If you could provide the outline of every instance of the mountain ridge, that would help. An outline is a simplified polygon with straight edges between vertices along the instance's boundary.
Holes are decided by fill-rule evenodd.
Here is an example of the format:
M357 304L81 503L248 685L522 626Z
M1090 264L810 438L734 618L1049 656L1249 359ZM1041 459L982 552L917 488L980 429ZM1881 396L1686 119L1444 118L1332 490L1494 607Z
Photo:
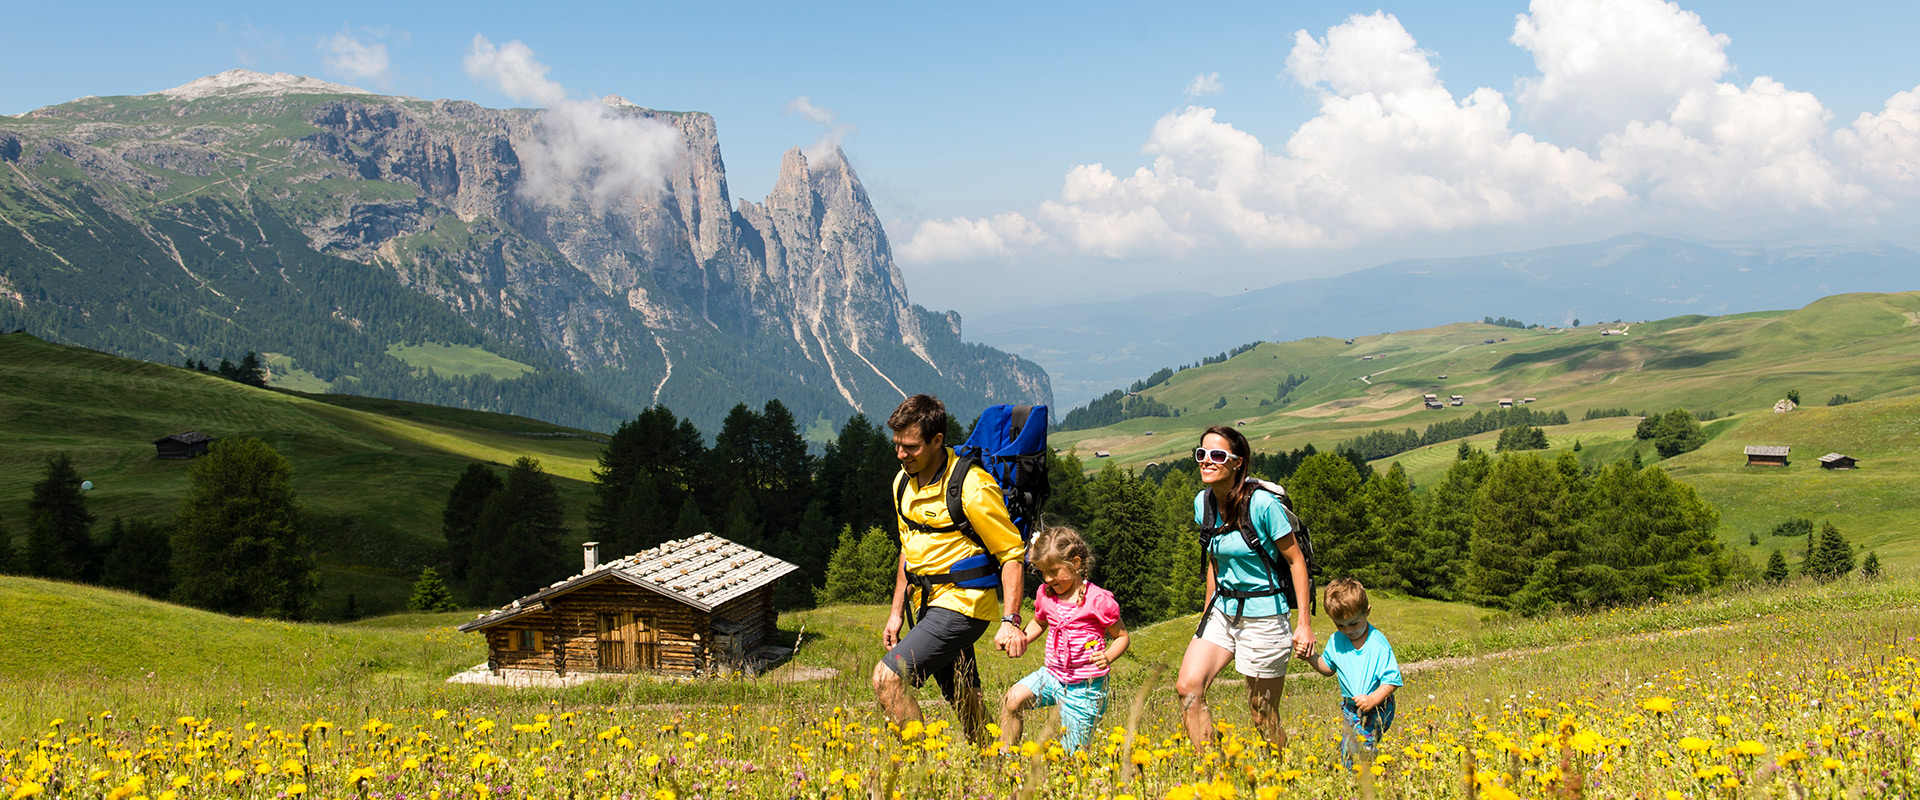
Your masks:
M1166 292L1106 303L1078 303L978 318L973 324L981 341L1035 360L1050 371L1059 406L1076 406L1164 367L1185 364L1251 341L1285 341L1316 336L1350 337L1503 316L1537 324L1565 326L1573 320L1654 319L1685 313L1721 314L1800 307L1823 296L1848 292L1890 292L1919 288L1920 254L1894 243L1800 239L1707 243L1668 235L1634 234L1584 243L1470 257L1403 259L1339 276L1298 280L1225 297L1196 292Z
M1038 365L962 340L960 317L911 304L888 239L858 177L838 150L812 164L798 148L787 151L774 190L763 201L730 198L716 123L704 112L657 112L614 97L541 109L490 109L467 101L391 97L295 76L229 71L156 94L78 100L0 121L0 325L164 362L258 350L281 353L335 390L445 403L469 393L483 408L552 418L559 398L578 398L557 421L607 429L642 406L663 403L711 428L732 404L780 398L804 419L839 420L851 413L884 414L903 393L937 393L964 413L994 402L1047 402L1050 382ZM533 367L549 400L514 382L417 372L383 354L389 345L430 342L482 349ZM101 331L94 314L111 307L116 325ZM434 309L402 295L430 298Z

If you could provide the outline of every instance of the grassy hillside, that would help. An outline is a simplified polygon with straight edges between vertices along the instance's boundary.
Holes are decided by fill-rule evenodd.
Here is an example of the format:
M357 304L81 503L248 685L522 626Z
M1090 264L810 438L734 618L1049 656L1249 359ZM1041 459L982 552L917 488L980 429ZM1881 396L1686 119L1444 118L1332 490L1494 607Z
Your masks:
M115 357L100 352L47 343L23 334L0 335L0 434L7 436L9 458L0 461L0 523L17 538L24 535L25 503L48 455L66 453L95 488L86 498L103 531L114 516L162 518L172 516L187 487L187 462L157 460L153 439L193 429L221 437L256 437L268 442L291 461L298 498L314 514L355 517L359 527L352 551L322 553L322 609L336 611L351 591L362 609L401 608L418 566L403 569L420 550L441 547L440 518L449 488L473 459L506 464L525 454L537 458L555 478L568 507L569 526L582 537L591 476L601 445L585 437L516 435L520 433L581 433L530 419L356 396L307 394L250 387L202 373Z
M958 739L931 686L921 691L929 727L891 731L871 701L866 675L878 654L879 606L838 606L782 617L783 632L806 642L793 662L760 679L610 680L566 688L516 690L444 684L443 677L482 658L478 636L452 633L458 615L406 615L347 625L287 624L225 618L93 588L0 576L0 742L64 734L146 742L148 755L132 766L118 761L113 746L72 746L56 764L0 756L0 785L13 795L30 783L99 781L103 793L139 772L232 782L209 790L236 797L456 794L503 786L527 795L656 788L684 796L711 787L715 796L860 795L887 783L907 796L1016 793L1015 781L1043 781L1052 797L1109 795L1126 755L1105 734L1134 732L1141 771L1127 792L1139 797L1192 796L1192 781L1236 787L1240 797L1279 783L1308 797L1359 794L1334 752L1337 688L1295 664L1279 707L1291 743L1284 761L1252 751L1243 691L1229 671L1208 694L1225 751L1197 759L1181 733L1169 670L1191 634L1190 618L1140 629L1108 684L1113 700L1089 759L987 756ZM1477 779L1535 796L1559 795L1563 776L1542 763L1580 772L1587 797L1692 795L1709 765L1726 764L1740 796L1894 795L1915 776L1898 739L1912 711L1920 584L1899 576L1885 581L1736 589L1670 603L1535 620L1484 618L1464 607L1376 598L1374 621L1399 652L1404 683L1377 782L1387 796L1456 796L1462 746L1480 751ZM980 662L989 707L1040 658L1008 660L988 651ZM1048 729L1047 714L1035 712L1023 740L1041 739ZM1126 713L1135 696L1143 699L1137 725ZM1779 642L1817 639L1820 647L1782 647ZM271 774L253 774L253 759L264 759ZM207 747L229 737L247 747Z
M1183 456L1206 425L1239 424L1260 450L1289 450L1311 443L1322 450L1375 430L1424 430L1429 424L1492 409L1498 399L1536 397L1535 411L1564 411L1573 424L1546 429L1553 449L1569 448L1579 440L1583 460L1600 464L1639 451L1649 461L1658 459L1650 446L1630 439L1637 417L1582 421L1589 408L1621 408L1658 413L1678 407L1733 416L1707 425L1710 444L1667 465L1706 494L1723 512L1723 539L1746 548L1748 530L1769 528L1787 515L1833 520L1854 542L1884 549L1881 558L1920 563L1920 541L1903 522L1920 513L1920 498L1912 488L1920 471L1907 453L1920 452L1920 431L1911 423L1920 393L1920 293L1838 295L1796 310L1713 317L1685 316L1650 322L1525 330L1469 323L1344 340L1321 338L1263 345L1221 363L1185 370L1143 394L1182 412L1178 418L1140 418L1097 429L1055 434L1054 447L1075 447L1092 468L1097 450L1132 468ZM1380 460L1402 462L1419 486L1438 480L1458 445L1451 441ZM1749 444L1793 445L1796 464L1782 471L1748 470L1740 453ZM1835 475L1819 469L1815 459L1832 450L1862 458L1862 470ZM1426 411L1422 394L1465 395L1465 406ZM1798 390L1804 405L1792 414L1773 415L1770 407L1790 390ZM1289 372L1310 377L1277 405L1274 392ZM1839 393L1861 402L1830 408L1822 404ZM1490 448L1497 432L1471 437L1477 446ZM1771 542L1752 551L1764 559Z

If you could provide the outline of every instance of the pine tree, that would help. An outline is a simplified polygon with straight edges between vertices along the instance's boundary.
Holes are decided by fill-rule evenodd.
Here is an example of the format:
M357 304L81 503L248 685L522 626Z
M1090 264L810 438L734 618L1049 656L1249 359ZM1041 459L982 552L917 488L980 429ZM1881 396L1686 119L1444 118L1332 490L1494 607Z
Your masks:
M1811 553L1801 566L1801 574L1825 582L1845 576L1855 568L1854 554L1851 546L1834 525L1829 521L1823 523L1817 541Z
M476 461L469 464L450 492L443 514L443 535L446 542L450 572L455 580L465 580L472 552L474 533L487 500L504 486L502 481L488 464Z
M1418 558L1407 576L1412 583L1410 591L1420 596L1451 600L1457 598L1468 558L1468 544L1475 525L1475 494L1491 468L1491 456L1462 443L1462 456L1449 467L1442 480L1429 489L1422 500L1420 542L1412 551Z
M1768 583L1778 583L1783 582L1790 576L1784 555L1776 548L1771 552L1763 577Z
M249 350L235 370L235 380L248 385L264 388L267 384L266 371L263 367L260 360L255 352Z
M736 489L724 515L725 523L719 533L721 537L740 545L755 549L774 551L769 553L777 557L789 555L783 547L768 547L762 540L762 531L752 494L744 485Z
M851 527L843 527L827 567L825 581L815 595L819 604L845 603L868 604L890 602L898 565L898 551L887 532L878 527L871 527L856 537Z
M452 611L459 609L451 592L435 570L431 566L425 567L414 585L406 607L411 611L432 613Z
M1413 486L1401 464L1395 461L1385 474L1378 474L1363 485L1362 496L1366 529L1365 538L1373 550L1367 562L1352 567L1349 574L1371 589L1406 593L1414 583L1408 576L1420 559L1418 548L1421 543L1418 514L1418 503Z
M1664 416L1655 427L1653 439L1656 450L1663 459L1668 458L1697 449L1706 441L1698 420L1685 409L1674 409Z
M109 532L100 579L102 585L123 589L162 600L169 596L173 583L171 533L162 525L149 520L137 518L130 521L115 518Z
M1381 558L1379 543L1368 535L1362 477L1349 460L1337 453L1317 453L1301 462L1286 487L1293 506L1311 531L1316 551L1316 559L1329 579L1348 576Z
M1540 559L1559 549L1542 547L1562 522L1554 511L1560 491L1557 472L1536 454L1527 453L1516 456L1509 454L1496 461L1475 497L1476 527L1469 543L1469 561L1462 587L1462 594L1475 603L1511 609L1513 596L1528 584Z
M207 456L194 460L188 471L190 487L175 519L172 544L176 582L172 594L175 601L224 613L302 619L310 616L317 584L312 548L299 523L300 509L291 484L292 470L286 459L264 442L249 437L216 441Z
M1161 565L1162 576L1166 583L1167 607L1163 616L1172 617L1194 613L1201 609L1205 595L1205 568L1194 521L1194 502L1199 486L1196 474L1181 470L1172 470L1163 480L1156 497L1160 542L1156 551L1155 563Z
M8 574L16 572L19 568L17 564L18 558L11 533L4 524L0 522L0 574Z
M1096 583L1112 592L1128 620L1134 622L1149 622L1167 606L1165 576L1153 558L1159 541L1153 490L1129 471L1122 471L1109 461L1091 487L1099 506L1092 526L1102 544L1095 560Z
M1084 464L1074 451L1062 455L1046 454L1048 475L1052 490L1042 515L1049 521L1084 530L1093 517Z
M28 507L29 517L26 554L27 574L63 580L86 580L94 554L91 527L95 519L87 509L80 476L68 455L62 454L47 457L43 478L32 486Z
M1880 579L1882 572L1881 565L1876 552L1870 551L1861 564L1861 577L1870 581Z
M340 616L343 621L353 621L358 619L364 615L357 602L357 598L355 593L349 592L345 598Z
M498 605L564 576L567 572L561 546L568 533L564 525L564 507L552 479L535 459L522 455L511 467L501 489L486 500L474 537L468 576L469 601L475 605Z
M690 538L710 531L711 527L707 519L701 512L692 495L688 495L681 506L674 525L672 536L674 540Z

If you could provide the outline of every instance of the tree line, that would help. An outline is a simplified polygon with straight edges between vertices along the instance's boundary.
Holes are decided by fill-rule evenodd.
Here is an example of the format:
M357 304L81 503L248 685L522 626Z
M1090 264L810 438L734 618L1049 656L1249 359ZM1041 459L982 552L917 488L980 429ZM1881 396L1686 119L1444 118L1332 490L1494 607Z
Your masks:
M1398 463L1383 472L1372 470L1352 451L1255 454L1254 474L1283 483L1311 531L1326 578L1355 577L1373 588L1433 599L1465 601L1522 614L1638 601L1697 591L1760 573L1744 555L1722 547L1713 536L1720 515L1690 487L1674 480L1661 468L1626 459L1606 466L1584 466L1571 451L1549 459L1533 451L1494 455L1462 443L1444 478L1420 495ZM1204 594L1201 547L1193 520L1194 497L1202 489L1191 463L1164 465L1138 473L1109 464L1087 479L1076 455L1059 456L1052 471L1055 493L1045 512L1050 521L1079 527L1097 556L1092 580L1114 591L1130 621L1144 623L1198 611ZM891 530L877 527L860 534L843 530L818 598L824 602L884 602L892 586Z
M1431 423L1422 433L1409 428L1401 432L1380 430L1338 443L1335 450L1351 450L1370 460L1377 460L1429 445L1516 426L1566 425L1569 421L1564 411L1538 412L1524 406L1480 411L1468 417Z
M259 439L223 439L188 468L189 489L174 517L164 520L116 518L98 543L92 532L98 520L87 508L86 485L66 453L47 457L42 478L32 486L24 553L16 553L10 536L0 529L0 571L108 586L222 613L300 620L312 618L318 582L309 530L291 484L291 468L285 458Z

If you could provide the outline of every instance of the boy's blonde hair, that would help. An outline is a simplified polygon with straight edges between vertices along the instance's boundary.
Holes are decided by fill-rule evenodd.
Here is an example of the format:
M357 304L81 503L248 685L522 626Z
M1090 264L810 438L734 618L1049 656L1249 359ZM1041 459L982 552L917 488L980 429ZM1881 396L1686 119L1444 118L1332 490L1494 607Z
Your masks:
M1369 604L1365 587L1357 580L1350 578L1339 578L1330 582L1325 591L1325 603L1329 617L1334 620L1349 619L1368 610Z
M1048 563L1067 563L1076 558L1081 560L1080 575L1082 579L1087 578L1093 566L1094 557L1082 535L1075 529L1065 526L1049 526L1035 533L1029 545L1029 561L1037 568Z

